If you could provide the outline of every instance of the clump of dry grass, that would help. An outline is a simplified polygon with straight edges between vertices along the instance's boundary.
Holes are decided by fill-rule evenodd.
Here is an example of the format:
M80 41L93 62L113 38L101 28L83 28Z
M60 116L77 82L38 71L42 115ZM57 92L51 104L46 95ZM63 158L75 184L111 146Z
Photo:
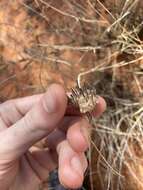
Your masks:
M131 164L138 168L138 165L142 159L142 157L138 157L140 153L142 156L142 137L143 133L142 129L143 125L143 105L137 101L133 101L129 99L119 98L115 98L110 95L108 98L106 95L106 99L113 103L108 105L108 111L103 115L104 116L93 123L99 127L93 129L93 140L92 145L96 150L92 156L97 156L98 158L96 162L97 166L91 171L96 172L96 174L99 178L102 189L126 189L124 188L131 189L131 183L128 187L124 187L129 183L125 181L128 180L125 170L129 168L132 172L128 175L132 175L133 180L140 184L140 189L143 185L141 177L140 179L140 174L132 169ZM91 163L95 165L95 160Z

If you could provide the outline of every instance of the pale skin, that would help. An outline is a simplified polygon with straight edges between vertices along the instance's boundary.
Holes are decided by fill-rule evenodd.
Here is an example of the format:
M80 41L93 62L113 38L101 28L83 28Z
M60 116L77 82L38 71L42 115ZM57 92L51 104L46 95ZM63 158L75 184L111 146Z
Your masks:
M60 181L65 187L74 189L81 187L84 179L84 174L88 165L86 159L85 152L88 148L88 131L91 126L89 124L85 119L80 116L74 114L69 116L67 113L67 99L65 91L59 84L53 84L48 89L46 93L23 98L16 99L0 104L0 190L38 190L39 184L48 177L49 172L58 166L59 177ZM99 97L99 102L95 109L94 116L100 116L105 109L106 105L103 98Z

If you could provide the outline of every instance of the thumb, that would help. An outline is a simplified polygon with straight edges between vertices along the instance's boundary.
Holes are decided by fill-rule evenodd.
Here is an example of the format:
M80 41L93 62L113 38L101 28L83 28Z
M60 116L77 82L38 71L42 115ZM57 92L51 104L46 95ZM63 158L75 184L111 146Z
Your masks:
M55 129L57 125L60 121L64 115L65 113L67 101L66 94L64 90L60 85L54 84L49 87L47 91L36 105L32 107L30 111L20 120L9 128L4 131L0 133L0 158L8 160L11 160L16 159L35 143L41 139L46 136Z

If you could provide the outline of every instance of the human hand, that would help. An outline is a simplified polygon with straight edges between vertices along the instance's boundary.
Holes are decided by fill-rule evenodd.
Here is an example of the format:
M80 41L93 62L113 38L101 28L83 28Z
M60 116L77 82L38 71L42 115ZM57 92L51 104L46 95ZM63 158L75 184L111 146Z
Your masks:
M67 102L66 94L63 88L59 85L54 84L50 86L45 94L36 95L29 97L16 99L5 102L0 105L0 189L3 190L34 190L38 189L39 184L48 177L48 173L58 166L58 169L60 181L63 185L69 188L77 188L81 186L84 178L84 173L87 167L87 161L84 153L88 147L88 130L89 126L88 122L79 116L70 116L66 114ZM106 109L105 101L100 97L95 111L95 115L98 116Z

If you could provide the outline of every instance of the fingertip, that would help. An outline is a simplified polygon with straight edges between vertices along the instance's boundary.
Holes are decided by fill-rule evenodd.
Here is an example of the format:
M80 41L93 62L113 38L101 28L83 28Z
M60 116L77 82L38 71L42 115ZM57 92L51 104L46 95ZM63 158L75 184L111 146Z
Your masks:
M92 112L93 116L98 117L102 115L102 113L106 110L107 104L106 106L106 101L104 100L105 99L99 96L97 105L96 106L94 111Z
M48 89L49 91L49 89L53 91L54 91L55 94L57 94L62 97L66 99L67 101L67 98L65 90L63 86L59 84L54 83L50 85Z
M65 112L67 102L67 98L66 93L64 89L61 85L57 84L54 84L50 85L45 94L44 99L46 106L45 104L45 108L46 108L48 112L56 112L60 109Z
M107 105L105 99L103 97L99 97L99 100L101 107L103 113L106 109Z
M67 135L67 139L69 142L69 143L73 149L74 151L79 152L84 152L88 149L89 145L88 138L88 127L89 129L88 125L89 125L88 123L86 127L86 121L81 121L79 122L78 122L74 124L68 129Z
M59 177L61 184L67 188L74 189L76 189L82 186L82 185L84 178L85 167L87 167L85 155L83 154L78 154L72 149L67 140L63 141L60 146L58 151L59 157Z
M73 189L77 189L81 187L83 183L84 178L82 174L82 176L80 175L71 168L67 166L66 166L61 169L63 170L59 170L59 178L60 182L65 188L70 189L68 188Z

